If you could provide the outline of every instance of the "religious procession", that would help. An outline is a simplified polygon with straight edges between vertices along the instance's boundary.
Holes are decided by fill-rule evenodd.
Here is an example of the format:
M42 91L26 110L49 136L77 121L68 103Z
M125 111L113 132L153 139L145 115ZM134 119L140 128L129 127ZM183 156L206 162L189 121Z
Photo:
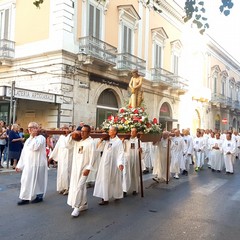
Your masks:
M40 123L29 122L25 135L20 135L18 124L13 124L10 132L3 128L1 140L22 144L14 153L13 148L9 148L7 159L12 161L11 165L18 172L22 172L20 192L18 206L43 202L47 190L48 170L51 166L57 168L56 191L63 195L67 195L67 204L72 208L71 217L78 217L80 212L88 210L87 187L93 187L93 196L100 199L99 206L107 205L114 201L118 201L131 194L135 196L139 195L143 196L143 189L142 174L151 174L152 181L162 184L177 180L182 177L187 177L191 169L200 174L203 168L209 169L213 172L222 173L229 175L234 174L234 163L239 156L240 150L240 137L238 132L203 129L197 129L197 133L191 133L189 129L174 129L167 131L158 124L156 119L149 120L144 109L141 105L144 97L141 88L142 80L137 71L133 71L130 83L131 95L128 106L120 108L117 116L111 116L103 122L101 132L97 132L94 128L81 121L77 128L65 124L62 128L54 131L41 129Z

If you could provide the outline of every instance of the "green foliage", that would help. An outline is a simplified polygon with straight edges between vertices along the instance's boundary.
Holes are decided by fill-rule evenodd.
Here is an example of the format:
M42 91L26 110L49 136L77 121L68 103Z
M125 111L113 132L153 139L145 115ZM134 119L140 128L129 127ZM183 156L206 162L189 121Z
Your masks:
M204 6L204 1L199 1L199 2L195 0L186 0L185 3L185 7L184 7L186 15L184 18L184 22L188 22L190 19L198 28L200 33L202 34L206 31L205 30L209 28L209 24L207 22L208 18L203 15L206 13L206 10ZM232 1L233 0L221 0L222 3L219 8L220 12L227 16L230 14L230 9L232 9L234 5Z
M38 8L40 8L40 5L43 4L44 0L37 0L32 3Z

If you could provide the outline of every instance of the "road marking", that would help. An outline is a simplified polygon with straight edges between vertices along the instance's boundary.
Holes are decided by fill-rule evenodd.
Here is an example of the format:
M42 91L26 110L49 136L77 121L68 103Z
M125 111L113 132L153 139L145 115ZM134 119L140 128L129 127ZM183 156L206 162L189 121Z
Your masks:
M236 192L230 199L236 201L240 201L240 190Z
M210 182L210 183L202 185L203 186L198 187L192 191L195 193L199 193L207 196L208 195L209 195L215 191L227 182L229 180L221 179L215 179Z

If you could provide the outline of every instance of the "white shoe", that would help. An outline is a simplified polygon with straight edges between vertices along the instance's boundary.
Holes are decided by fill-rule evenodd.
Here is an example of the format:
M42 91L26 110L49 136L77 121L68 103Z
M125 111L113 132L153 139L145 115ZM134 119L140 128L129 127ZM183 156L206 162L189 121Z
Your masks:
M88 210L88 204L87 203L85 204L84 205L79 207L79 210L80 212Z
M176 179L179 179L179 177L177 173L174 175L175 180Z
M73 212L71 214L72 217L78 217L80 212L79 209L80 208L74 208Z

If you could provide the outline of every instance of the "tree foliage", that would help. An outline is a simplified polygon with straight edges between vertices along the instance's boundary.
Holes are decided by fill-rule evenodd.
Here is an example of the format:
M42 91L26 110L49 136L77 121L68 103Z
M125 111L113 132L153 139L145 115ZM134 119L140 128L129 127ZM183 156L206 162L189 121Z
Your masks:
M202 34L206 31L205 30L209 28L208 20L205 14L206 13L206 9L204 3L204 1L188 0L185 1L185 6L184 8L186 15L184 18L185 23L186 22L190 20L197 26L200 31L201 35ZM233 0L221 0L221 4L219 7L220 12L227 16L230 14L230 10L232 9L234 5L232 1Z
M208 19L205 14L206 12L205 4L204 0L186 0L184 9L186 14L183 18L185 23L191 20L198 28L201 34L203 34L207 28L208 30L209 26ZM227 16L230 14L230 10L233 8L234 4L231 0L220 0L221 2L219 8L220 12ZM40 8L41 4L43 4L44 0L36 0L32 3L38 8ZM159 12L160 14L161 12L162 11L155 7L154 6L154 10ZM160 0L154 0L155 3L160 3ZM150 0L146 0L146 4L150 4ZM98 1L99 3L99 0L95 0ZM212 1L214 0L209 0Z

